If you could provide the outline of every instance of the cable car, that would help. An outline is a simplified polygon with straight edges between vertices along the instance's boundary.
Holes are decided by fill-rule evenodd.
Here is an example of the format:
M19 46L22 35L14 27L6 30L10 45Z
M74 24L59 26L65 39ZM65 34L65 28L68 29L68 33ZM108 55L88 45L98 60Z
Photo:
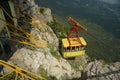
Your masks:
M73 23L73 24L70 30L68 36L67 34L67 38L63 38L62 41L62 55L64 58L68 58L73 57L80 56L85 54L85 52L84 48L86 47L87 43L83 37L79 37L78 31L78 27L80 27L82 30L87 31L87 29L81 25L76 21L72 18L70 17L67 19Z

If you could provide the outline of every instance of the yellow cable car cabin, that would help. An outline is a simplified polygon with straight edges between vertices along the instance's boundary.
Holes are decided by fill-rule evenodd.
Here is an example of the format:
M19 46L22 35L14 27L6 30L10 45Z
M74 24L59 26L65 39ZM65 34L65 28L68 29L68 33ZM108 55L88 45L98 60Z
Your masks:
M85 48L87 44L84 38L83 37L79 37L78 28L80 28L85 31L86 31L88 30L72 18L70 17L67 19L71 22L72 22L73 25L72 26L67 36L67 38L63 38L62 41L62 54L64 58L68 58L73 57L84 55L85 53L84 46Z
M80 46L82 45L78 42L77 38L70 38L71 43L71 47L69 47L69 43L67 38L62 39L62 54L64 58L74 57L84 55L85 54L85 50L84 49L87 44L84 38L83 37L79 37L79 38L81 42L84 46Z

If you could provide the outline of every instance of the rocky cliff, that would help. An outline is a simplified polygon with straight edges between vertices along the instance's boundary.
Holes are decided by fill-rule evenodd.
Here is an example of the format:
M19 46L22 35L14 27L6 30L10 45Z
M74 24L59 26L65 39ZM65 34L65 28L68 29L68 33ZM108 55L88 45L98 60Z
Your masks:
M60 57L60 53L56 50L58 50L58 45L59 43L57 38L52 29L47 24L47 22L53 21L52 20L51 10L48 8L41 8L37 6L34 2L35 1L27 0L20 0L17 6L19 6L19 10L15 10L20 12L17 13L19 13L18 24L20 23L21 27L26 28L30 28L30 33L35 36L39 39L41 40L41 39L47 42L47 47L45 48L33 48L26 46L25 46L18 48L18 47L16 44L17 49L14 53L12 57L8 60L11 62L25 69L29 70L33 72L38 73L46 77L46 78L50 78L51 77L57 79L72 79L72 74L76 74L74 70L68 62L68 61ZM22 16L22 19L25 19L29 17L31 18L31 23L35 23L33 24L29 24L24 22L24 20L20 20L21 18ZM44 11L42 12L39 10L44 9ZM55 57L54 54L58 56L58 58ZM15 0L14 2L16 2Z
M107 65L104 61L100 60L99 61L95 60L97 61L91 62L88 64L87 65L85 69L83 70L82 77L80 77L84 80L119 80L120 78L120 63L119 62L108 64Z
M85 55L86 56L82 56L78 57L73 61L68 60L64 59L61 57L59 52L58 51L58 46L59 42L58 39L54 33L50 26L47 25L47 22L51 22L53 20L52 17L51 10L48 8L42 8L37 6L34 2L34 0L19 0L19 2L16 1L18 0L14 0L15 4L17 3L19 7L19 9L18 11L16 7L16 12L17 12L20 18L18 18L19 23L21 23L20 25L24 28L30 28L30 33L35 36L39 39L41 39L47 42L47 47L45 48L32 48L27 46L23 46L19 48L18 48L17 44L15 47L17 47L17 49L12 56L9 61L23 68L28 70L39 74L42 75L48 79L54 80L52 79L65 80L75 79L82 80L119 80L120 78L120 63L118 62L111 64L107 64L103 61L100 60L90 61L89 57ZM20 20L21 17L25 17L21 19L31 18L31 23L36 23L34 24L29 24L24 22L24 20Z

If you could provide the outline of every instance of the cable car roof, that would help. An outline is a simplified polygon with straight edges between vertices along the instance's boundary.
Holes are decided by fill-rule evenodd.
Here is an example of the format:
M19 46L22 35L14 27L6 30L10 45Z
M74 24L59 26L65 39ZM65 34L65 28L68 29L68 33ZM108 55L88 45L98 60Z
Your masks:
M79 38L70 38L71 46L72 47L78 46L82 46L78 41L77 39ZM66 48L70 46L68 41L67 38L66 38L62 39L62 41L63 47L67 47ZM80 40L83 45L86 46L87 44L83 37L79 37Z

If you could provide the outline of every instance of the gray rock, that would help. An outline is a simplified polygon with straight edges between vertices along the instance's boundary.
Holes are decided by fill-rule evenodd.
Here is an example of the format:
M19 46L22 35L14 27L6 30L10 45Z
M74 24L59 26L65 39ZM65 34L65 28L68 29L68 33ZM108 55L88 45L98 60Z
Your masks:
M44 10L43 14L47 22L52 22L53 20L53 18L51 14L51 9L49 8L44 8Z
M35 14L34 13L36 12L36 7L34 1L34 0L33 1L29 0L20 0L18 6L20 7L20 11L24 14L27 14L31 16Z
M39 67L41 67L41 65L46 72L47 70L47 73L48 75L56 78L57 79L64 79L62 78L66 79L71 78L73 71L72 73L71 65L65 60L61 58L62 59L58 60L54 57L53 57L49 51L51 50L47 49L45 51L43 50L38 49L40 50L31 50L24 48L20 48L22 49L18 49L10 59L9 62L11 62L15 64L20 67L33 72L38 73L39 71ZM46 54L44 54L44 52L49 52ZM77 72L76 74L80 73L81 72Z
M97 61L91 62L89 63L85 69L83 73L85 74L83 75L87 75L83 78L89 80L119 80L120 76L120 69L119 68L114 66L115 64L116 66L116 63L114 64L115 63L111 64L107 65L109 64L107 64L103 61L99 61L95 60ZM117 64L119 64L118 62Z
M41 24L42 28L41 27L33 26L32 31L31 29L31 34L32 34L37 37L37 38L42 39L48 42L49 47L55 49L56 51L58 47L58 43L59 43L57 38L52 29L48 26L47 26L45 22L41 20L45 20L43 19L42 18L42 17L38 15L39 16L35 16L35 19L39 21L40 23L38 24Z

